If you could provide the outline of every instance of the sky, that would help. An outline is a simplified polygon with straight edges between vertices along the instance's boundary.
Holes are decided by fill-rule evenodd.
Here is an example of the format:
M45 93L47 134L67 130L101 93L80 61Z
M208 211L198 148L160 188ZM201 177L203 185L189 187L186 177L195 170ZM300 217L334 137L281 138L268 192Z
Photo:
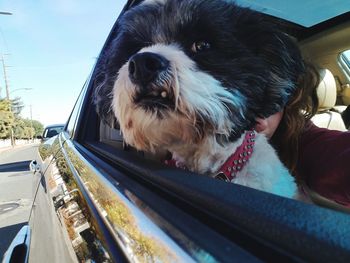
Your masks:
M105 0L101 1L91 0L0 0L0 12L10 12L14 15L0 15L0 57L4 57L6 73L8 79L10 94L10 98L20 97L24 105L21 115L25 118L30 118L30 107L32 111L32 118L41 122L44 126L54 124L66 122L82 87L92 69L98 55L112 27L127 0ZM0 97L6 97L3 68L0 62Z

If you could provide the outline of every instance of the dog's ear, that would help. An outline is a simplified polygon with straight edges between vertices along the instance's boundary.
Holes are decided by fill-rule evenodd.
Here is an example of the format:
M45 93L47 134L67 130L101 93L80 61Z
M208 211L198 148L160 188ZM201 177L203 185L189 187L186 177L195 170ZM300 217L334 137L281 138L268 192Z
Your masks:
M116 120L111 106L112 98L112 92L113 84L108 82L104 73L98 69L97 70L96 77L94 83L93 103L95 104L97 114L103 122L111 127L113 127L113 125Z
M116 36L112 42L107 46L105 47L103 52L101 53L98 61L95 67L94 76L94 84L93 103L95 104L97 113L103 122L107 124L111 127L114 127L115 122L117 122L114 113L112 109L113 89L117 77L117 73L122 64L127 60L124 57L122 61L115 59L117 49L115 42Z
M110 37L112 40L106 44L104 48L99 57L99 59L95 67L94 76L94 84L93 103L95 104L97 112L102 121L103 121L111 127L114 127L116 120L114 113L112 109L113 89L117 76L118 72L121 67L128 59L130 55L130 51L128 46L121 48L119 45L120 30L118 30L122 27L117 25L122 22L120 22L122 17L120 17L117 22L116 31Z
M263 60L270 71L283 79L290 78L295 84L300 74L304 72L305 68L299 47L294 39L283 31L283 24L272 20L268 17L264 15L251 10L251 12L246 15L239 18L236 25L238 38L253 54Z
M236 34L237 39L253 54L266 70L263 77L266 79L267 83L265 95L267 95L264 102L264 109L267 115L281 110L286 104L291 96L298 87L298 79L305 71L305 65L296 41L282 30L282 24L279 24L264 15L251 10L239 17L235 22Z

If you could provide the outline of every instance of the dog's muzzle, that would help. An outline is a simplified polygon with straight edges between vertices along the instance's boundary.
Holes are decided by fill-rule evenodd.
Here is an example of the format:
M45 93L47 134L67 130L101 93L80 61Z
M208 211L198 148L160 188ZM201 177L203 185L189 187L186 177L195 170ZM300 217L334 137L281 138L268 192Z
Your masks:
M172 92L171 88L169 86L169 82L170 62L164 56L150 52L144 52L136 54L130 58L128 68L130 81L136 86L136 93L134 99L135 103L147 108L169 108L169 106L173 105Z

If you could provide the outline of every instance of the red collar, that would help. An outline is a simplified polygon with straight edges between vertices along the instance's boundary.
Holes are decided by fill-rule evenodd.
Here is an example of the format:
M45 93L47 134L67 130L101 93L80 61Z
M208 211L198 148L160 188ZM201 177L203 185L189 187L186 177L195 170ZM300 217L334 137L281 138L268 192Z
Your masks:
M215 178L230 182L235 178L238 172L242 170L245 165L248 161L252 154L254 149L255 140L255 136L256 136L254 131L246 131L246 133L242 143L220 168Z
M230 182L235 178L238 172L242 170L246 163L247 163L253 152L255 141L255 137L256 135L254 131L246 131L245 136L242 143L220 168L215 178ZM186 169L186 167L181 163L173 159L165 160L165 164L182 169Z

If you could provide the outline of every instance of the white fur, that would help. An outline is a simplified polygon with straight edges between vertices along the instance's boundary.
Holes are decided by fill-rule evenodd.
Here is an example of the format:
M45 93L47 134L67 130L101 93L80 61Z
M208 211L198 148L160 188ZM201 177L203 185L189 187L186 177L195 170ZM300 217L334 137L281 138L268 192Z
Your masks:
M260 134L256 134L255 143L253 153L247 165L240 172L234 181L236 183L269 192L278 195L292 198L296 197L297 189L294 179L290 174L285 166L280 161L275 151L269 143L264 135Z

